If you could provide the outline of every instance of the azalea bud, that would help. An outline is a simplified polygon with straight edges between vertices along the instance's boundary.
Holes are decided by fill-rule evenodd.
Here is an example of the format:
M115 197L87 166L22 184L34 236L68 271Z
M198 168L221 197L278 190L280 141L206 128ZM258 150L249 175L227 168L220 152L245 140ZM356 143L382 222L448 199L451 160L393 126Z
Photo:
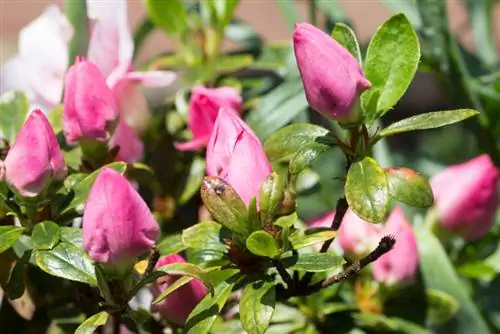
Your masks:
M138 161L143 157L144 146L141 140L137 135L135 131L122 120L120 120L115 130L113 135L109 141L108 145L110 149L119 148L118 153L115 158L116 161L123 161L129 163L133 163Z
M400 207L396 207L388 218L384 228L384 234L394 236L396 240L394 247L380 258L372 264L372 270L375 280L382 282L388 285L399 284L403 284L412 281L418 271L419 259L417 244L414 233L411 226Z
M221 109L216 120L207 148L206 162L207 166L207 174L211 176L217 176L223 179L233 187L246 205L248 205L252 197L258 196L260 185L272 171L271 166L267 158L262 145L257 137L247 124L239 118L236 113L228 109Z
M104 167L97 177L92 187L85 205L83 216L83 245L86 252L97 262L119 264L123 262L131 262L135 257L148 250L153 246L159 233L159 227L147 205L125 177L108 167Z
M359 95L365 90L371 87L370 82L366 79L360 66L354 57L334 39L319 29L308 23L296 23L293 39L295 56L308 103L313 109L331 119L339 121L356 121L356 115L352 115L352 110Z
M196 279L193 279L188 283L177 289L170 294L162 301L156 305L151 306L154 312L158 312L167 319L175 324L183 326L191 312L204 296L207 294L208 290L202 282ZM153 294L156 298L181 276L167 275L158 279L155 285L152 289ZM185 263L186 261L179 255L175 254L161 258L156 265L156 269L173 263Z
M70 144L82 138L85 138L93 140L104 141L108 139L107 125L116 119L118 114L113 94L111 90L107 85L105 79L99 70L94 64L79 57L74 65L70 67L66 75L65 84L63 120L63 131L67 140Z
M343 249L344 253L352 259L355 260L359 259L369 254L372 250L376 248L383 234L383 227L378 224L373 224L365 221L357 216L350 208L346 213L339 228L337 239L341 248ZM334 216L332 215L328 226L331 225Z
M493 224L498 203L497 188L499 173L497 168L493 163L488 155L484 154L465 163L452 166L431 178L430 182L434 195L437 214L441 227L462 237L468 241L473 241L481 238L489 231Z
M54 132L50 124L41 110L36 109L30 115L19 132L4 161L5 169L5 175L7 182L23 196L28 197L32 197L36 196L45 189L48 184L52 179L59 180L64 179L67 173L67 168Z
M191 98L189 103L188 118L188 126L192 132L193 138L191 141L183 143L176 143L175 147L180 150L187 151L194 151L206 146L215 123L218 113L221 108L229 109L240 113L242 106L242 98L234 88L229 87L211 88L207 88L203 86L198 86L193 88Z

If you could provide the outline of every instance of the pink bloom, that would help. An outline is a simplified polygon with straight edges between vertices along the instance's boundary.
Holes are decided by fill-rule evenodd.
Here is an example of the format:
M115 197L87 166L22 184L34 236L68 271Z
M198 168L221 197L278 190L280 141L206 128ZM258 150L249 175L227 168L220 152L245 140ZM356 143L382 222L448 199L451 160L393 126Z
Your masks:
M498 204L497 187L499 176L499 172L488 155L484 154L465 163L452 166L431 178L431 182L440 223L443 228L459 235L468 241L480 239L491 229Z
M34 106L42 108L45 112L54 108L60 103L63 89L63 77L68 65L68 44L73 33L71 25L57 6L53 5L46 8L41 15L21 30L19 37L18 54L3 65L0 74L0 93L9 90L20 90L27 94L30 101Z
M52 179L61 180L67 175L67 168L55 135L53 130L42 111L38 110L34 110L30 115L19 132L5 160L5 175L7 182L19 192L22 196L29 197L36 196L45 189L48 184Z
M178 325L184 325L189 315L202 298L207 294L208 290L200 280L193 279L188 283L173 292L159 304L153 306L153 311L158 312L170 321ZM158 279L157 283L152 289L156 298L158 296L180 277L168 275ZM187 262L180 256L176 254L164 257L159 260L156 266L158 268L174 263L183 263Z
M93 260L103 263L116 263L131 261L137 256L151 248L154 244L159 233L159 227L147 205L125 177L108 167L104 167L99 174L92 187L85 205L83 217L83 247Z
M109 148L112 149L119 146L119 151L115 158L116 161L122 161L132 163L139 161L143 157L144 146L142 142L135 132L131 127L127 125L125 121L120 120L117 126L113 135L108 143Z
M343 47L331 37L319 29L308 23L296 23L293 39L295 55L308 103L313 109L329 118L340 121L354 118L351 112L358 97L363 91L371 87L370 82L366 79L360 66L354 57Z
M251 198L258 195L261 184L272 171L270 164L259 140L250 128L235 112L228 109L221 109L218 114L214 127L207 146L206 162L208 175L221 177L232 186L247 206Z
M337 238L340 246L347 255L353 259L358 259L367 255L374 249L375 249L383 235L383 227L380 225L369 223L358 217L350 208L346 213L340 226ZM331 219L329 225L332 221Z
M110 89L106 84L105 80L98 68L92 63L80 57L72 67L67 71L65 86L63 118L63 131L67 140L70 144L82 138L103 141L108 139L107 124L115 120L118 116L114 98Z
M203 86L198 86L193 88L191 98L189 103L188 120L188 127L192 130L193 140L183 143L175 143L175 147L180 150L187 151L197 150L207 145L211 133L220 108L226 108L237 112L241 112L242 106L242 98L235 89L230 87L212 88L207 88Z
M415 276L418 269L419 259L417 244L412 228L405 216L401 208L396 207L388 218L384 230L384 234L394 236L396 239L395 247L372 264L372 270L375 280L385 283L389 285L396 284L403 284L412 280Z

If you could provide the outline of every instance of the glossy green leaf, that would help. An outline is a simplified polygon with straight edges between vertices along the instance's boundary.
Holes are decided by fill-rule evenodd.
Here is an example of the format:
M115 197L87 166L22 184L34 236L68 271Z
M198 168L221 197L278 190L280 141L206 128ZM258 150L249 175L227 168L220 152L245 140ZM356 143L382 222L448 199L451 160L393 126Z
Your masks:
M64 211L63 213L74 209L80 213L84 212L83 211L83 205L85 202L91 189L94 182L101 170L101 169L95 171L87 176L75 185L72 190L73 194L73 197L70 203ZM114 162L104 167L113 169L119 173L124 174L127 168L127 164L124 162Z
M349 51L349 53L355 57L360 65L362 64L362 58L360 48L354 31L347 25L341 22L335 23L335 25L331 35L336 41Z
M146 0L146 9L151 20L158 26L170 34L179 35L185 32L188 27L187 13L182 0L171 0L167 1L161 0Z
M274 225L281 227L283 229L292 227L297 222L298 218L297 214L295 211L294 213L287 216L283 216L277 219L274 223Z
M427 178L414 170L403 167L401 168L389 168L385 169L389 187L389 192L391 197L399 201L414 207L427 208L433 205L434 199L432 189Z
M194 277L186 276L182 276L174 282L167 287L155 300L153 300L152 304L155 305L159 303L165 299L166 298L173 292L179 288L185 285L195 278Z
M333 238L336 237L337 233L334 229L328 228L313 228L303 231L298 231L290 236L289 239L294 249L299 249L310 246L315 244L320 243Z
M221 312L230 295L235 284L234 282L230 282L224 281L216 287L213 295L207 294L191 312L186 322L185 329L185 333L192 334L208 334L219 313Z
M411 24L405 15L400 13L393 16L378 28L368 47L364 67L365 75L372 84L372 88L364 92L361 97L361 103L365 114L366 120L370 123L382 116L398 102L409 86L417 70L420 58L420 48L418 38ZM376 97L376 91L380 94Z
M289 166L289 172L293 175L297 175L305 169L310 167L317 158L323 153L330 149L331 147L325 144L315 142L307 144L297 151L297 152L290 161Z
M450 318L454 316L459 309L460 305L456 299L450 295L440 290L432 289L427 289L426 293L428 306L428 309L427 313L428 317L428 321L433 325L439 325L447 322Z
M179 197L178 204L180 205L184 204L191 199L194 195L198 193L199 189L200 189L201 183L205 174L205 164L204 159L197 157L193 161L190 168L186 183L183 189L182 193Z
M28 115L30 104L26 95L19 91L8 91L0 96L0 130L2 137L11 143L13 142L18 132L23 125Z
M276 283L259 281L246 285L243 291L240 301L240 318L244 329L250 334L264 334L269 326L272 317L274 312L276 301Z
M194 225L182 231L182 243L188 247L196 249L205 249L214 250L222 252L227 252L228 246L223 243L225 238L230 238L232 234L227 230L223 230L223 226L213 221L205 221Z
M97 284L94 267L90 259L82 249L68 243L61 242L51 250L38 250L35 254L36 263L41 269L51 275L92 285L96 285Z
M480 312L477 308L467 292L467 288L462 283L439 240L430 232L426 229L421 229L417 231L417 243L419 251L421 272L424 283L427 289L433 289L441 291L448 294L455 299L460 304L460 308L454 317L438 328L438 333L450 333L450 331L457 334L482 333L489 333L488 327Z
M306 145L317 141L321 137L325 136L330 132L326 129L316 125L305 123L297 123L285 127L271 134L264 143L264 149L271 162L287 160L293 157L295 153L301 149Z
M274 237L266 231L261 230L253 232L247 239L246 242L247 249L254 254L260 256L272 258L276 257L280 254L279 247Z
M383 137L405 132L430 129L437 128L456 123L479 114L478 111L470 109L460 109L456 110L451 110L431 112L409 117L394 123L382 130L379 134L379 136Z
M190 263L174 263L154 269L157 271L161 271L170 275L180 275L184 276L185 275L198 279L206 285L209 290L213 291L213 287L207 277L208 272L201 268L197 266Z
M76 329L75 334L93 334L97 328L104 325L107 321L109 317L108 313L104 311L94 314L94 315L87 319Z
M342 265L346 263L344 259L340 256L333 253L303 253L296 256L285 258L283 261L286 266L293 270L297 270L311 272L323 272L342 267Z
M81 228L73 227L60 227L61 235L61 241L72 244L76 247L81 248L83 248L82 230Z
M384 171L372 157L365 157L363 160L353 163L348 171L345 189L345 195L350 208L361 218L369 222L376 223L380 223L384 220L389 209L389 190L387 178Z
M7 226L0 226L0 253L3 253L14 245L21 235L23 233L24 229L23 227Z
M182 239L182 235L180 234L175 234L167 236L166 236L156 247L161 256L166 256L178 253L186 249L188 247L183 243Z
M284 197L285 185L285 181L282 176L274 172L266 178L262 183L260 187L259 198L259 207L261 219L264 224L271 222Z
M31 236L35 249L42 250L49 250L53 248L59 241L61 236L61 230L59 226L55 223L51 221L45 221L35 225Z

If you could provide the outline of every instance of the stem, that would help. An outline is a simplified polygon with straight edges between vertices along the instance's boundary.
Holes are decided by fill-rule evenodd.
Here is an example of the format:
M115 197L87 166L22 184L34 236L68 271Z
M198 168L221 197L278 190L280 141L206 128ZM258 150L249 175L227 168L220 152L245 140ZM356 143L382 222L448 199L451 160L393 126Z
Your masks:
M294 281L283 265L280 261L275 260L273 263L283 280L287 285L287 291L294 291L295 289L295 283Z
M120 312L116 312L118 313L113 314L113 333L115 334L119 334L120 332L121 317L121 313Z

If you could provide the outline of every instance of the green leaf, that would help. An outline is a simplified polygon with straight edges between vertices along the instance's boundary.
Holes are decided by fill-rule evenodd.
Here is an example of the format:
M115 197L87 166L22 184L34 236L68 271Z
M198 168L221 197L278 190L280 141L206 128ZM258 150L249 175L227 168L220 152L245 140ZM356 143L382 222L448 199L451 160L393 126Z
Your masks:
M439 240L428 230L423 228L417 231L417 243L419 251L421 272L424 283L427 289L431 288L448 294L455 299L460 304L460 308L454 317L444 324L439 327L438 333L448 333L452 332L458 334L483 333L489 333L488 327L480 312L477 308L467 292L467 287L463 285Z
M235 284L234 282L223 281L216 287L213 295L207 294L193 310L190 314L188 318L184 329L185 333L192 334L205 334L209 332L218 315L222 310L230 295Z
M482 261L476 261L474 262L470 262L460 265L457 269L459 273L469 278L481 280L490 281L496 277L497 273L494 267L489 264Z
M288 267L293 270L297 270L311 272L323 272L343 267L341 266L346 263L342 257L337 255L333 253L302 253L297 256L293 256L288 258L283 259L283 263Z
M294 155L289 164L289 172L293 175L297 175L305 169L310 167L317 158L323 153L330 149L331 147L325 144L314 142L305 145Z
M10 300L14 300L22 297L24 293L26 288L25 282L26 278L25 275L26 268L26 264L23 260L15 261L15 265L10 274L10 278L7 284L2 284L1 288L3 289L6 295Z
M402 167L400 168L386 168L385 170L387 177L389 188L389 192L391 197L399 201L414 207L425 208L432 207L434 200L432 189L427 178L419 173L409 168Z
M205 174L205 164L204 159L198 157L193 160L190 168L186 183L183 189L182 193L179 197L178 204L180 205L184 204L188 201L199 191L203 178Z
M204 283L211 292L213 292L213 287L210 282L208 278L207 279L208 272L197 266L190 263L174 263L154 269L156 271L160 271L170 275L180 275L184 276L186 275L198 279Z
M31 236L35 249L40 250L49 250L53 248L59 241L61 236L61 230L59 226L55 223L51 221L45 221L35 225Z
M161 302L165 299L173 292L179 288L185 285L195 278L193 277L187 276L183 276L178 279L167 287L167 289L160 294L155 300L153 300L152 304L155 305Z
M364 67L365 75L372 84L372 88L364 92L361 97L361 101L367 122L370 123L382 116L398 102L409 86L417 70L420 57L420 48L418 38L411 24L405 15L400 13L393 16L378 28L368 47ZM370 105L373 94L378 91L380 94L375 105Z
M268 176L260 186L259 205L260 214L263 224L270 223L279 207L284 197L285 185L285 181L282 176L274 172Z
M432 289L427 289L426 293L428 306L428 321L433 325L438 325L446 323L450 318L454 316L459 309L460 305L456 299L450 295L440 290Z
M294 154L306 145L317 141L318 138L325 136L330 132L326 129L319 126L307 123L297 123L285 127L271 134L264 143L264 149L271 162L291 159Z
M157 245L157 249L161 256L166 256L178 253L186 249L186 245L184 245L181 234L174 234L172 235L167 236Z
M253 56L248 54L240 54L236 55L230 55L219 58L215 66L217 72L228 73L234 72L245 68L251 65L254 61Z
M259 256L273 258L280 254L279 247L274 237L266 231L261 230L253 232L247 239L246 242L247 249L254 254Z
M21 235L25 228L21 227L9 226L0 226L0 253L4 252L13 246L17 241Z
M335 25L331 35L336 41L349 51L350 54L355 57L360 65L362 65L362 58L360 48L354 31L347 25L341 22L335 23Z
M78 248L71 244L63 242L61 242L51 250L39 250L35 252L35 257L37 265L44 271L51 275L59 277L92 285L96 285L97 284L94 267L90 259L82 249Z
M146 0L146 9L151 20L158 26L170 34L181 35L187 30L188 26L187 12L184 6L183 1L179 0L171 0L167 1L161 0Z
M213 221L205 221L194 225L182 231L182 241L185 246L196 249L205 249L214 250L222 252L227 252L228 246L222 242L226 238L230 238L232 234L227 230L223 230L223 226ZM223 233L228 232L230 233Z
M61 241L72 244L76 247L81 248L83 248L82 232L82 228L70 227L62 227L60 228L61 234Z
M349 169L345 187L345 195L350 208L361 218L369 222L376 223L381 223L385 218L389 210L389 191L387 178L383 170L372 157L365 157L364 159L353 163Z
M422 26L422 20L419 12L416 5L415 0L394 1L392 0L382 0L382 3L387 7L394 13L398 13L401 12L405 14L408 18L416 30L420 30Z
M470 109L459 109L457 110L452 110L431 112L409 117L394 123L382 130L379 134L380 137L388 136L404 132L437 128L456 123L479 114L478 111Z
M77 56L86 56L88 47L89 37L89 21L88 19L86 2L82 1L65 0L64 3L65 14L72 26L72 38L69 45L69 65L73 64Z
M25 94L19 91L8 91L0 96L0 130L2 137L12 144L18 132L23 125L28 114L30 105L28 98Z
M59 104L47 114L47 118L54 131L56 135L62 131L62 114L64 109L64 105L63 104Z
M124 174L127 168L127 164L124 162L114 162L107 165L98 170L95 171L87 176L79 182L75 184L72 190L73 194L73 198L69 204L63 212L64 213L69 211L73 209L80 213L84 212L83 211L83 205L85 202L91 189L94 182L101 170L101 169L105 167L110 168L122 174Z
M106 324L109 315L107 312L103 311L93 315L93 316L87 319L76 329L75 334L93 334L97 328Z
M101 264L97 263L94 267L96 276L97 284L98 287L102 297L106 300L105 301L111 305L114 305L115 303L113 299L113 295L112 295L110 287L108 284L108 282L106 274Z
M250 334L264 334L269 326L272 317L274 312L276 301L276 282L264 282L260 281L249 284L244 288L240 301L240 318L243 328Z
M292 244L294 249L299 249L323 242L336 237L337 233L334 229L328 228L313 228L303 231L298 231L291 235L289 239Z
M432 332L418 325L400 318L392 317L387 317L383 315L372 314L368 313L358 313L353 315L354 318L359 325L373 329L383 333L393 332L396 333L419 334L431 334Z

